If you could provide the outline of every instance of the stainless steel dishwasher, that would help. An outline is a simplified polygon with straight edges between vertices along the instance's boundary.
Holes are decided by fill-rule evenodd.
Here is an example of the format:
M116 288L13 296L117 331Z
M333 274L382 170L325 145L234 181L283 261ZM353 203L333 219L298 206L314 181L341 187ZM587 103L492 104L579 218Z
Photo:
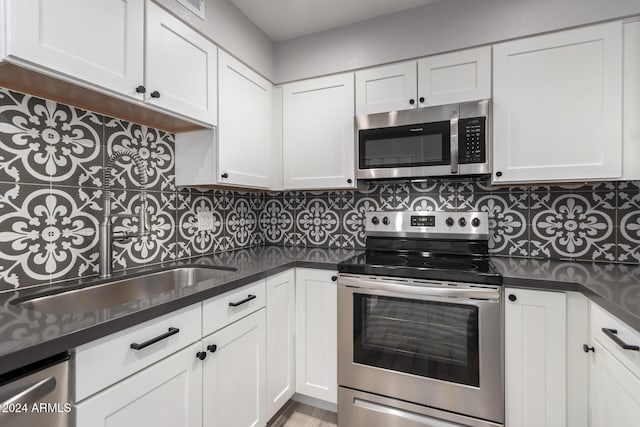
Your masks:
M71 405L69 399L69 355L65 353L33 364L0 376L0 426L5 427L68 427L70 423L70 417Z

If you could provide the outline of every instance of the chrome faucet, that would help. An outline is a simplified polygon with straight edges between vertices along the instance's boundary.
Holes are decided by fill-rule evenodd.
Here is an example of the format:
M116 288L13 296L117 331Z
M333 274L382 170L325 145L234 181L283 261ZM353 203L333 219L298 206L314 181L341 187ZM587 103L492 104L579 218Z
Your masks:
M148 181L146 175L144 162L134 150L122 150L114 153L107 162L103 171L103 183L104 215L99 230L99 278L109 278L112 273L112 241L125 241L133 237L143 237L151 234L150 221L148 215L148 207L146 187ZM114 162L122 156L128 156L135 164L136 170L140 180L140 202L139 223L139 231L135 233L125 231L121 232L112 232L112 221L114 218L125 217L130 218L136 216L131 214L111 214L110 198L111 186L113 177L111 176Z

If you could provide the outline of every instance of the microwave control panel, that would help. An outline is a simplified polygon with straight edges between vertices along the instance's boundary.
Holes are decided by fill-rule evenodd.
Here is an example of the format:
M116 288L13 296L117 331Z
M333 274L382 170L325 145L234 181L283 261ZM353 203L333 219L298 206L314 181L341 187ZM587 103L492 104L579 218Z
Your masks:
M462 164L475 163L484 163L486 160L486 151L485 147L486 135L486 117L477 117L473 118L468 118L460 119L458 123L458 133L459 137L458 148L458 163Z

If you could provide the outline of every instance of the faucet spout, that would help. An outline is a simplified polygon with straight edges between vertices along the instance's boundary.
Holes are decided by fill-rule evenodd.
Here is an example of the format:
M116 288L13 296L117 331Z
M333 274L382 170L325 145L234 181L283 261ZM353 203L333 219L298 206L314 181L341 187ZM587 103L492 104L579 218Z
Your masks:
M103 217L99 229L99 258L99 278L105 278L110 277L112 273L112 244L113 240L121 241L126 240L132 237L143 237L151 234L151 226L148 211L148 204L146 188L148 181L144 162L134 150L122 150L114 153L109 159L103 171L103 198L104 204ZM140 179L140 211L138 215L139 227L138 233L121 232L115 233L112 230L112 219L119 217L135 217L135 215L129 214L111 214L110 198L111 188L113 178L112 173L115 161L124 156L129 157L130 160L134 162L137 174Z

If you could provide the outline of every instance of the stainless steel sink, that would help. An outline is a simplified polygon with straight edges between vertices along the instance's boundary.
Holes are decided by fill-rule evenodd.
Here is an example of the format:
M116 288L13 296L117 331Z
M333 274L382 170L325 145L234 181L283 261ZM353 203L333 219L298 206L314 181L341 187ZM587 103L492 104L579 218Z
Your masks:
M212 279L218 278L238 269L227 267L183 267L91 286L69 290L49 295L27 297L14 302L17 306L42 312L59 314L84 313L150 298L165 293L191 286Z

